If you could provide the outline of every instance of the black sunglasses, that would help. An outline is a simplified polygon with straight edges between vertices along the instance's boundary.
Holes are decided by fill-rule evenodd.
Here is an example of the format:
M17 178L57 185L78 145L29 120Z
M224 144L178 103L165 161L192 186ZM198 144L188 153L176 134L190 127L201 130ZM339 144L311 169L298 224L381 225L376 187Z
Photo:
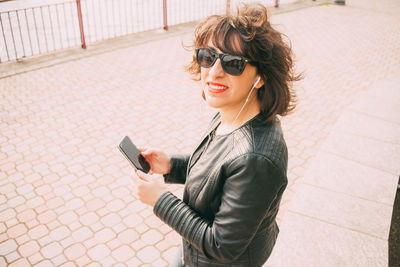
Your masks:
M218 53L212 49L206 48L196 48L196 56L197 62L201 67L208 68L212 67L215 63L218 58L220 58L222 67L225 72L231 75L235 75L236 76L241 75L245 68L247 63L254 65L256 63L244 57Z

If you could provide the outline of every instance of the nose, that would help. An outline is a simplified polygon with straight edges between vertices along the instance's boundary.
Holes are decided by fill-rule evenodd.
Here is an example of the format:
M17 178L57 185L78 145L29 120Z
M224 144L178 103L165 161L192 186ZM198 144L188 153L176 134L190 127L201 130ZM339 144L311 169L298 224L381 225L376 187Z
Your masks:
M209 75L213 78L223 76L225 72L224 71L221 64L221 61L218 57L217 59L213 66L211 68L210 66Z

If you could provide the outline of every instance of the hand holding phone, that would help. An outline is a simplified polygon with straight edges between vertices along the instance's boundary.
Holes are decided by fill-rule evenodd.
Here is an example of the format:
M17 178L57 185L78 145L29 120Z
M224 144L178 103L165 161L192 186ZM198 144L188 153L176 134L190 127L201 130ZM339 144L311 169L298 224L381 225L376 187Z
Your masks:
M170 173L171 165L171 157L164 152L160 150L153 148L141 148L139 147L138 149L145 158L151 165L151 168L150 173L155 174L160 174L162 175Z
M132 165L135 168L147 174L150 170L150 165L137 148L132 142L128 136L125 136L122 140L118 146L119 149L126 158Z

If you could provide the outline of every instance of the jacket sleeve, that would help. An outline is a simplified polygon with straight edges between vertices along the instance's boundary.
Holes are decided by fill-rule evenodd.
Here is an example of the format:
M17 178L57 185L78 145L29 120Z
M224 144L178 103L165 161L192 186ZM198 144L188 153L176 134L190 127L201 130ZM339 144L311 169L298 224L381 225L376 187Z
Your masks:
M212 222L207 221L183 202L167 191L159 199L154 207L155 214L174 229L189 243L209 257L221 262L230 262L240 257L246 249L256 233L259 226L263 220L267 218L272 203L277 201L287 184L286 171L277 168L265 156L254 154L246 154L236 159L226 167L227 178L224 183L220 207Z
M189 155L173 155L171 158L171 169L169 174L164 175L164 182L167 183L173 183L184 184L186 180L186 173L189 159Z

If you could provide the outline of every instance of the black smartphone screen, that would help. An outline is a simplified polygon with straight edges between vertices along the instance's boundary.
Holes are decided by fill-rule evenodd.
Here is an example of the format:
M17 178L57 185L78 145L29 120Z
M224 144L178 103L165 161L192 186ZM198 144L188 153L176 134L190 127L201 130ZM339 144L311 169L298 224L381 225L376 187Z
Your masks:
M120 150L136 169L140 170L146 173L148 173L150 169L150 165L143 156L142 156L137 148L132 142L128 136L125 136L121 142L120 143L118 147Z

